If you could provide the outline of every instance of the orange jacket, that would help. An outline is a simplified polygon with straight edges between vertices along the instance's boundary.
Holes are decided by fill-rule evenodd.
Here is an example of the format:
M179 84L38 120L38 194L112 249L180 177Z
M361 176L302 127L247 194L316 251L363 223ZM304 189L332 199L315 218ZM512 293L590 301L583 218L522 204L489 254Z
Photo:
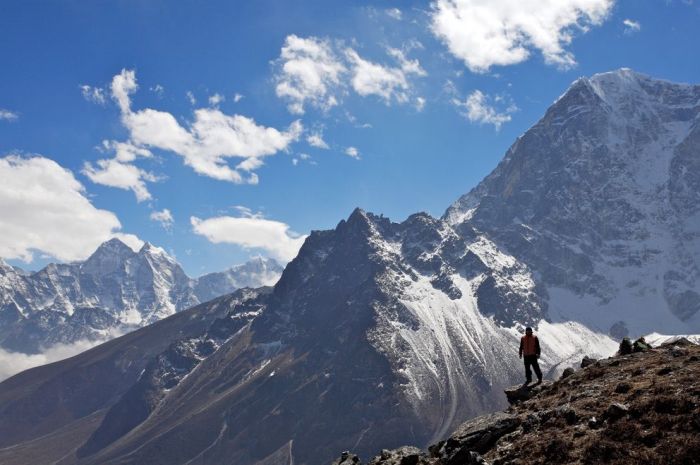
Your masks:
M519 352L520 355L530 356L534 355L539 356L540 354L540 345L537 336L533 335L529 336L526 335L521 337Z

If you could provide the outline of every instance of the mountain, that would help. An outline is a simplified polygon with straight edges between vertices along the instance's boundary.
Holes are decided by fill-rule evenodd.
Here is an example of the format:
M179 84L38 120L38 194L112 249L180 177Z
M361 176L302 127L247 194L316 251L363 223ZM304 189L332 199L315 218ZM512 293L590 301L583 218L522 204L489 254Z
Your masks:
M86 261L64 264L51 264L32 274L0 262L0 346L8 350L27 353L36 353L49 346L60 343L70 343L80 340L102 340L119 333L152 323L176 312L243 287L256 287L273 284L281 272L281 267L273 260L258 258L225 271L208 274L196 279L189 278L177 262L162 249L147 242L137 253L118 239L112 239L102 244Z
M650 197L650 188L638 186L654 146L668 162L668 174L653 173L687 198L700 194L687 180L680 189L676 178L689 175L691 161L671 162L693 142L700 110L700 87L666 83L623 70L576 81L533 128L519 138L494 172L438 219L420 212L399 223L358 209L331 231L313 231L272 290L251 297L201 331L175 336L161 353L140 348L143 341L162 338L159 327L182 313L140 330L142 343L123 337L110 342L110 350L123 354L118 362L106 358L103 345L74 358L20 374L0 384L0 457L8 463L109 464L123 463L268 465L281 463L328 464L340 450L352 449L365 456L410 442L422 447L445 438L464 420L506 406L503 389L522 379L522 363L517 356L518 339L525 325L534 326L542 342L541 364L548 378L554 378L585 356L608 356L618 348L613 336L654 331L665 334L700 332L689 296L682 307L674 296L700 291L689 279L684 287L663 287L675 275L692 272L693 252L677 263L672 259L680 250L693 251L695 218L667 208L695 208L693 202L678 202L678 195ZM103 392L101 370L130 372L129 357L135 357L142 372ZM61 403L81 406L67 411L43 401L53 390L42 386L83 386L88 378L90 392L60 390ZM97 396L88 406L76 400L84 396ZM681 229L663 232L670 223Z
M624 69L577 80L537 124L515 142L497 168L483 181L449 208L443 218L459 231L461 225L481 231L528 268L532 274L538 274L539 294L554 321L578 320L593 329L617 338L656 331L674 334L700 330L700 86L669 83Z
M683 339L644 353L615 357L599 361L554 383L528 390L525 401L515 403L509 410L472 419L461 425L450 437L430 446L426 451L407 446L394 450L384 450L370 461L367 465L439 465L541 463L554 464L571 463L625 465L657 463L687 465L700 463L700 391L697 381L700 376L700 348ZM332 465L363 465L356 455L346 452ZM505 394L526 391L520 386Z

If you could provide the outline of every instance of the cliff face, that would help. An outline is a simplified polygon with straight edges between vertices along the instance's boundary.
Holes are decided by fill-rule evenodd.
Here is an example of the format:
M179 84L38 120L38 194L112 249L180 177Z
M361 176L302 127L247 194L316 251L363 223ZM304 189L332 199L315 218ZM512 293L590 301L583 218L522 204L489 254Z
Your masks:
M528 389L516 388L507 393L513 403L506 411L480 417L464 423L448 438L422 451L412 447L381 451L368 465L547 464L700 464L700 347L682 339L648 351L591 362L588 366L553 383ZM333 464L358 465L362 463L354 454L346 453Z

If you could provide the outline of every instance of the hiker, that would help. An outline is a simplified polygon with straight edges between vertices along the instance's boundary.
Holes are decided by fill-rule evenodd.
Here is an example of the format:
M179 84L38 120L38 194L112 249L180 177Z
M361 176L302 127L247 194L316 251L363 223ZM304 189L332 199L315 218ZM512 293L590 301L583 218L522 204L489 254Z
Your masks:
M635 341L633 345L633 352L644 352L650 349L651 349L651 345L650 345L646 342L644 337L641 337Z
M519 357L524 358L524 362L526 374L526 385L532 381L532 376L531 367L533 368L538 379L537 385L542 382L542 373L539 366L538 361L540 354L540 345L537 336L533 335L532 328L528 327L527 326L525 334L521 339L519 351Z

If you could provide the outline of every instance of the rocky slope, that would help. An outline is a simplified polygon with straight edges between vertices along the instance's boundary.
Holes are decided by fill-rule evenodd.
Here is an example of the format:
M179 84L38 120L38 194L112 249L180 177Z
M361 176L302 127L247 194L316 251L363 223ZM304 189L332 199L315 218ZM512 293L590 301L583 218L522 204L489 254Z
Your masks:
M524 388L516 388L509 392L511 398L523 397L527 399L513 404L507 411L476 418L461 425L450 437L431 446L425 451L408 446L392 450L384 450L368 463L372 465L555 464L667 464L690 465L700 463L700 347L684 339L641 353L600 360L558 381L528 390L526 395L518 395ZM334 465L361 465L362 461L355 454L345 453Z
M189 278L177 262L162 249L147 243L136 253L119 239L112 239L99 247L86 261L66 264L51 264L34 273L29 273L0 261L0 347L16 352L35 353L56 343L70 343L80 340L103 340L123 332L151 323L176 312L244 287L256 287L273 284L281 273L281 267L274 261L259 258L222 272L209 274L196 279Z

